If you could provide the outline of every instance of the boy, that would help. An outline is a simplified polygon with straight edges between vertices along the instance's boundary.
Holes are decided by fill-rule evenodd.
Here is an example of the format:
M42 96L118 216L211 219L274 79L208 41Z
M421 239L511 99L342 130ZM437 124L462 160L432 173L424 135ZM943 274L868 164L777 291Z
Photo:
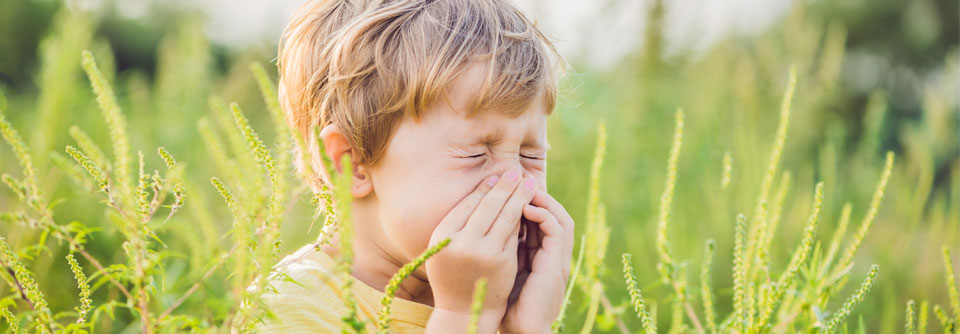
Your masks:
M556 64L562 60L545 37L512 5L502 0L312 0L299 9L284 33L279 51L280 99L292 127L307 139L311 161L297 161L298 168L323 171L307 180L316 189L329 180L330 171L323 170L318 148L321 144L340 171L339 159L346 153L352 161L352 217L354 226L354 263L351 271L359 316L372 333L384 287L398 269L441 240L451 238L451 242L402 283L392 306L390 330L399 333L461 333L467 329L474 283L483 276L489 281L478 328L480 333L548 333L560 309L570 269L574 223L561 204L546 193L546 121L556 102ZM332 243L318 252L310 244L289 256L276 267L298 283L274 279L277 294L265 293L264 300L275 316L259 326L260 332L340 332L347 311L334 266L339 241L334 235ZM314 123L322 129L318 139L309 132Z

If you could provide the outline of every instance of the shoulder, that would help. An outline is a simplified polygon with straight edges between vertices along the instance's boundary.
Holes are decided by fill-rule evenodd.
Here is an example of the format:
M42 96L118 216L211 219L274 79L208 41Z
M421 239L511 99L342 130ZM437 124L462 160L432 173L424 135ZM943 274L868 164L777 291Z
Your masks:
M268 278L268 288L264 295L302 295L337 291L342 279L336 272L336 264L332 259L312 244L308 244L282 259L274 268Z
M332 260L320 251L314 249L313 245L307 245L283 259L269 276L266 288L262 295L262 302L268 309L270 315L257 328L259 332L328 332L339 332L341 321L340 317L347 311L339 290L341 280L336 274Z

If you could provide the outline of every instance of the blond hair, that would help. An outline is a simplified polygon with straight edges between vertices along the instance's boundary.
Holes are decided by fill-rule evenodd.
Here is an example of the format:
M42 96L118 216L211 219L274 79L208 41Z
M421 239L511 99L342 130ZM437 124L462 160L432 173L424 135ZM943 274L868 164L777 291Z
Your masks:
M481 111L495 111L512 117L522 113L537 97L543 97L548 116L553 111L557 93L557 73L563 71L563 61L550 41L514 5L502 0L313 0L303 5L295 14L283 33L278 52L278 65L280 77L280 100L290 126L304 138L313 169L323 174L303 173L307 164L297 155L296 167L316 190L330 178L319 157L319 140L311 128L335 124L351 145L353 163L375 167L381 159L396 125L406 117L420 118L424 109L437 98L446 96L445 89L474 61L486 61L488 71L483 85L468 105L467 118Z

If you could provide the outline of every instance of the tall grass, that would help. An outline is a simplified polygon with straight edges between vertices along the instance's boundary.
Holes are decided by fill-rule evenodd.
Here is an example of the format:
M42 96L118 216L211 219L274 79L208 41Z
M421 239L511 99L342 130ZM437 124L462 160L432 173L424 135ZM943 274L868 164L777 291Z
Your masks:
M954 258L949 255L960 240L956 150L956 102L938 87L950 87L951 81L933 82L924 96L920 115L910 122L893 123L886 107L899 97L874 93L863 110L839 100L846 34L838 23L824 24L797 7L776 28L745 43L723 42L696 58L662 63L654 50L627 60L617 70L566 79L577 88L565 97L578 103L561 104L549 127L552 145L549 190L578 221L576 255L562 310L552 327L555 332L731 333L956 332L960 318ZM350 275L350 234L349 192L349 164L316 194L292 171L293 152L305 142L284 123L270 69L253 61L270 55L246 54L231 58L225 74L213 67L210 46L190 20L162 40L155 80L135 69L116 73L109 46L95 36L95 21L86 14L64 10L41 50L36 91L0 88L0 132L6 144L0 151L0 178L9 190L0 191L0 278L0 331L20 332L247 332L273 314L261 301L262 294L271 292L270 275L282 254L308 243L319 249L338 230L343 251L337 259L340 275ZM443 247L441 243L399 271L389 283L377 319L366 320L351 306L342 319L344 332L389 331L393 293L409 272ZM955 73L958 65L948 58L944 73ZM483 285L478 282L474 298L482 301Z
M775 232L776 226L767 223L779 219L779 210L768 211L768 200L786 139L791 102L795 90L796 70L791 67L788 85L781 104L780 121L767 169L763 179L751 226L747 227L747 218L742 214L736 215L733 278L733 312L718 324L713 306L711 281L714 241L708 240L701 277L704 311L707 327L703 326L687 295L685 269L672 255L668 230L671 205L677 180L677 167L684 127L684 112L676 111L674 136L667 163L666 183L661 197L657 228L656 248L659 258L658 269L662 283L670 287L673 313L670 332L733 332L737 333L804 332L834 333L843 328L849 315L871 289L878 275L879 265L873 265L860 287L836 312L824 313L810 306L822 305L846 283L855 253L859 248L879 210L894 163L894 154L889 151L869 207L858 230L851 238L840 260L834 264L831 260L837 245L842 238L850 213L850 204L844 206L840 228L834 235L834 244L825 262L819 251L810 254L819 242L815 240L824 201L824 182L817 183L810 213L800 241L783 272L775 280L770 268L770 244L765 241ZM622 257L624 275L630 298L645 333L657 332L638 288L630 254L625 252ZM954 302L957 296L948 250L944 248L948 290ZM601 158L605 143L605 129L600 125L597 156ZM949 332L956 323L943 316L943 328ZM725 171L730 164L728 152L724 159ZM812 287L813 293L799 294L806 287ZM908 320L913 318L912 305L908 312ZM603 250L592 251L587 253L603 255ZM784 196L777 195L777 208ZM596 179L592 179L591 190L596 188ZM598 294L590 294L591 301L597 299ZM809 272L798 278L802 270ZM592 306L587 312L597 312ZM812 255L815 262L807 263Z

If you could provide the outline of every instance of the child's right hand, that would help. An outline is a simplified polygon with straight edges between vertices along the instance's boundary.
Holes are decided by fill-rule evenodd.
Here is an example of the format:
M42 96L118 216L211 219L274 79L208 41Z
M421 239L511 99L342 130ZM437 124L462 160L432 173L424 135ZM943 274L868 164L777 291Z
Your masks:
M513 286L518 267L517 262L518 235L523 207L530 203L536 193L537 183L531 178L521 178L522 174L518 169L506 172L498 181L496 176L489 177L449 212L433 232L430 242L431 246L447 238L451 239L450 244L429 259L425 265L430 285L434 295L434 314L431 318L431 325L435 316L448 315L458 315L469 316L475 282L483 276L488 280L481 327L495 329L506 309L508 296ZM485 324L484 318L492 318L489 325ZM496 183L492 186L488 184L491 180Z

